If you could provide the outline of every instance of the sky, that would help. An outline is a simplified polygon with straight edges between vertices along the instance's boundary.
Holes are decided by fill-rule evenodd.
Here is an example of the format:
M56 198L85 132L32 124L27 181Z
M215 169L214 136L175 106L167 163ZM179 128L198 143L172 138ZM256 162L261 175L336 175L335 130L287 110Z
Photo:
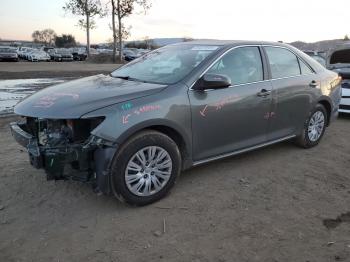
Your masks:
M145 37L154 38L181 37L223 39L231 40L236 39L292 42L299 40L307 42L312 42L323 40L343 38L346 34L350 34L350 25L349 20L350 0L344 0L250 0L150 0L152 7L145 14L139 10L134 14L124 20L127 27L131 26L129 40L141 39ZM62 7L67 0L0 0L0 39L30 40L33 31L51 28L58 34L66 33L73 34L79 42L86 43L86 36L83 30L76 26L79 18L64 12ZM91 43L97 43L106 42L113 37L110 29L111 17L101 18L96 19L97 28L91 31ZM106 4L109 0L101 0Z

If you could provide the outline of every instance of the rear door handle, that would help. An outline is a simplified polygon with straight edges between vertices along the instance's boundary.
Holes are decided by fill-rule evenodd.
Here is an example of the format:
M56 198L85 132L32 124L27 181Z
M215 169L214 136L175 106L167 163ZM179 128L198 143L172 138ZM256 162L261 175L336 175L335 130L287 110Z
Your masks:
M271 90L263 89L258 93L257 92L257 96L260 97L266 97L270 95L271 94Z
M318 86L318 83L314 80L310 82L309 85L309 86L314 88Z

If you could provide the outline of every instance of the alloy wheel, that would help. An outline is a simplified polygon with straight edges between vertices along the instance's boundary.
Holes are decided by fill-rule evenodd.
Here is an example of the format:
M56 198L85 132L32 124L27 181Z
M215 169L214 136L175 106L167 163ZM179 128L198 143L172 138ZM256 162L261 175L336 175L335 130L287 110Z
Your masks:
M310 119L308 127L308 137L311 142L316 142L321 136L323 132L325 125L325 116L323 112L321 111L316 111L312 116Z
M149 146L141 149L131 157L126 167L125 174L125 182L129 190L134 194L138 196L149 196L154 194L158 192L164 188L171 176L173 165L172 160L168 152L163 148L156 146Z

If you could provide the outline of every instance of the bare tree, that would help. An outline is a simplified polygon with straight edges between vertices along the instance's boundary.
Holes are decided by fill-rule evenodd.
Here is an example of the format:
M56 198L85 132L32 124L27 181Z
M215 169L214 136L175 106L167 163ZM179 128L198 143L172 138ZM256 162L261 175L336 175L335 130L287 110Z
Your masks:
M124 26L123 25L122 20L132 14L134 10L137 5L143 8L144 11L148 10L152 6L149 4L149 0L111 0L111 12L112 20L113 42L113 59L115 62L116 58L117 41L118 41L119 51L119 61L122 62L122 57L123 51L122 53L123 30ZM117 19L117 27L116 24L116 17ZM118 30L118 36L116 35Z
M53 45L55 41L56 35L55 31L51 29L45 29L43 30L37 30L32 33L32 37L33 41L37 43L41 43L47 45Z
M114 35L113 33L113 37L112 39L108 39L108 43L112 44L111 45L111 48L113 48L113 56L114 60L113 60L115 63L116 53L116 44L115 46L114 41L115 43L119 42L119 34L115 33ZM130 26L127 28L126 29L124 25L122 25L122 41L124 41L129 38L130 34L131 26ZM114 28L110 24L110 30L111 28L112 32L117 32L118 30L115 25Z
M90 51L90 29L91 29L95 28L96 24L94 20L94 17L98 15L101 17L105 14L101 6L101 4L100 0L68 0L68 1L63 8L66 11L78 16L82 16L85 18L80 19L78 23L78 25L86 30L87 46L87 54L89 57Z

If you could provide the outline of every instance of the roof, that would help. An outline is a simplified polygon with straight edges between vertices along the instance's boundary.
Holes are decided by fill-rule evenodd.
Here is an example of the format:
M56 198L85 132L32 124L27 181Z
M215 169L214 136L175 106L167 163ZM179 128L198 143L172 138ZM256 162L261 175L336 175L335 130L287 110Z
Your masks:
M246 40L213 40L207 39L209 40L197 40L185 42L182 42L174 44L175 45L189 44L208 45L231 46L242 45L271 45L286 46L286 44L279 42L258 41Z

